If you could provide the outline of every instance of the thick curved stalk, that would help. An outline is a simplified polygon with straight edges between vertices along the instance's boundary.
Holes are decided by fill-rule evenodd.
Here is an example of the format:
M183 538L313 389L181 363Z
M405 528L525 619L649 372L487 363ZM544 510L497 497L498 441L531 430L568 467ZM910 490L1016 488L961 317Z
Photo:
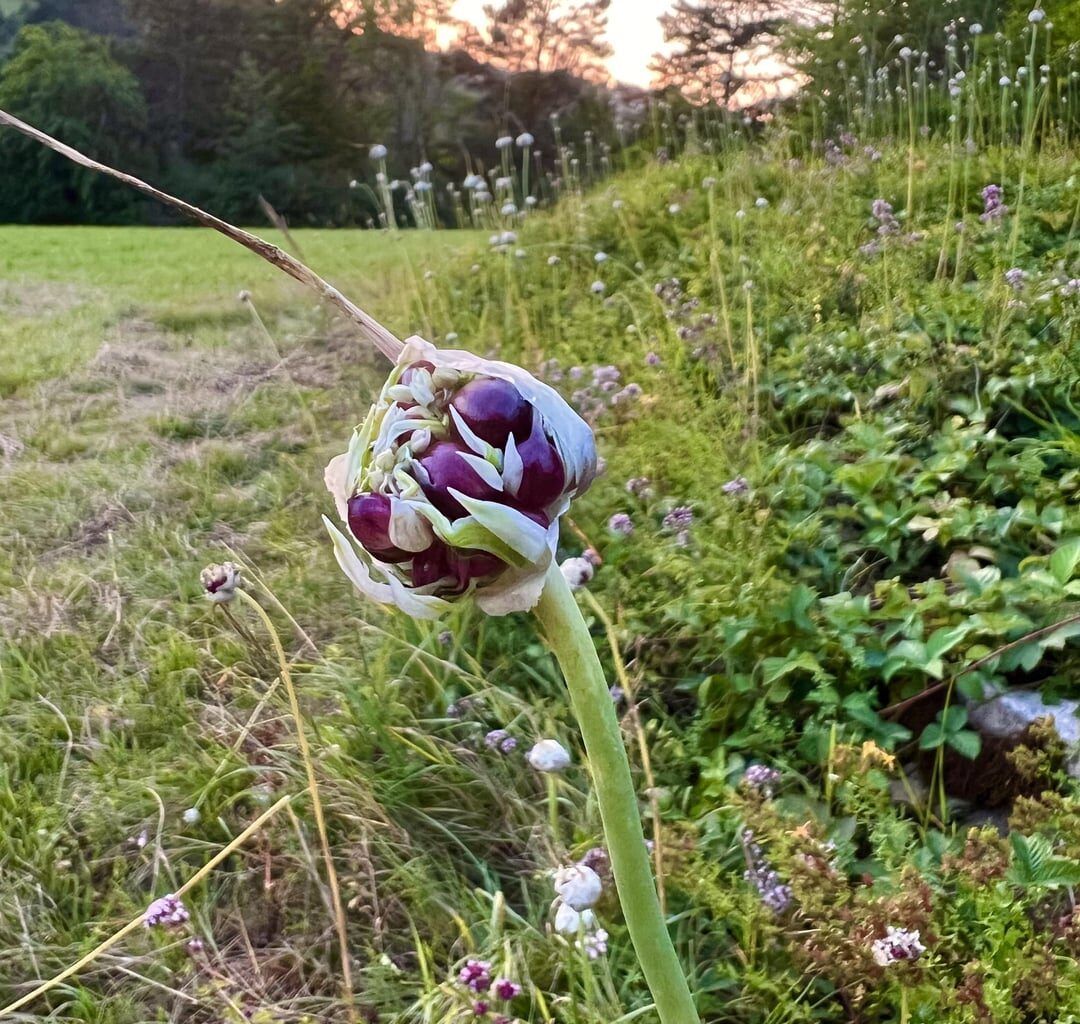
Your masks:
M609 688L591 638L576 601L557 565L553 563L535 614L564 675L589 760L617 891L633 945L663 1024L698 1024L699 1018L681 965L675 952L659 903L645 842L630 767Z

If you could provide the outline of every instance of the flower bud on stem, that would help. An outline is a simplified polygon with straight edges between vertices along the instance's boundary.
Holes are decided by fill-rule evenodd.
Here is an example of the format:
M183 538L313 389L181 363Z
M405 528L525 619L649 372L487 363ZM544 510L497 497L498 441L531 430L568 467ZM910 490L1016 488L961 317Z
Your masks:
M593 642L573 594L556 564L549 568L543 592L534 613L563 672L589 760L617 891L631 938L662 1024L698 1024L700 1019L661 911L642 830L633 781L615 710Z

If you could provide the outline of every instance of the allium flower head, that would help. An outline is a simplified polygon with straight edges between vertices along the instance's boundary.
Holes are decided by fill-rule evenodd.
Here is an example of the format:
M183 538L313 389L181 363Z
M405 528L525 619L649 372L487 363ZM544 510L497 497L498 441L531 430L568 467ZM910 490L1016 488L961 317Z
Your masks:
M608 522L608 528L611 532L627 538L632 535L634 531L634 526L631 517L626 513L619 512L612 515Z
M535 770L545 773L557 773L562 771L571 764L571 754L555 739L542 739L531 748L526 756L526 760Z
M722 485L721 489L724 494L731 495L742 495L747 494L750 488L749 481L743 476L738 476Z
M180 899L171 893L151 902L144 915L143 922L145 927L150 928L160 926L168 928L177 927L187 922L191 916Z
M558 540L558 521L573 497L585 491L596 474L596 452L591 429L554 390L515 365L482 359L464 351L440 350L416 337L409 339L378 400L354 435L348 451L330 461L325 480L351 539L324 517L340 567L361 592L381 604L391 604L418 618L437 619L457 596L473 595L480 609L494 615L529 609L537 602Z
M919 930L898 929L889 925L886 936L875 941L870 949L876 964L883 967L902 961L915 961L927 948L921 943Z
M497 138L495 144L496 148L502 150L507 149L512 146L514 141L511 136L504 136Z
M693 524L694 516L692 509L687 506L678 506L674 508L664 517L663 524L665 528L675 531L686 530Z
M1015 267L1008 270L1004 273L1004 278L1007 284L1016 291L1022 290L1026 281L1028 275L1023 269Z
M590 287L590 289L593 294L600 295L604 293L606 289L605 283L601 280L595 280Z
M1029 23L1036 24L1042 22L1045 18L1045 13L1043 9L1037 7L1029 12L1028 19Z
M369 157L373 160L382 160L386 158L387 154L387 149L385 145L377 144L371 147L369 151Z
M233 562L229 561L221 564L213 564L201 570L200 579L204 590L208 598L215 603L226 603L234 599L237 587L242 586L241 568Z
M555 874L554 887L556 894L566 904L579 913L594 906L602 894L602 882L599 875L591 868L582 864L561 867Z
M981 192L984 204L984 211L980 216L980 220L987 223L1000 221L1008 212L1009 208L1003 201L1004 190L998 184L988 184Z
M521 148L532 146L535 140L533 135L527 132L523 132L516 137L516 145Z

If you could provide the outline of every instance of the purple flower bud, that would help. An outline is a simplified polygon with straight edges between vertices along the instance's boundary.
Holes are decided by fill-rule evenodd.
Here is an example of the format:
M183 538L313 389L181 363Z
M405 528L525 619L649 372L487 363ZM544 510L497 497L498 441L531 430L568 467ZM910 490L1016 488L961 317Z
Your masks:
M565 484L565 472L559 455L545 434L539 416L535 416L527 439L517 446L522 463L522 475L515 502L528 509L544 509L562 494Z
M383 561L393 562L406 560L412 556L396 547L390 539L389 531L391 512L391 503L388 497L378 494L360 494L351 498L348 503L348 524L352 533L368 551Z
M496 448L503 448L511 432L517 441L522 441L529 435L533 419L532 408L511 382L493 378L479 378L470 382L456 392L450 403L467 425L476 435Z
M501 495L482 478L461 455L470 453L466 447L452 441L440 441L433 444L418 461L414 473L425 494L434 506L451 520L455 520L468 514L464 507L448 493L452 487L466 496L480 500L493 500Z
M486 1016L490 1010L490 1003L485 1000L476 1000L473 1004L473 1013L477 1016Z
M614 533L626 537L631 536L634 531L634 526L631 517L626 513L619 512L612 515L609 520L608 525L608 529Z

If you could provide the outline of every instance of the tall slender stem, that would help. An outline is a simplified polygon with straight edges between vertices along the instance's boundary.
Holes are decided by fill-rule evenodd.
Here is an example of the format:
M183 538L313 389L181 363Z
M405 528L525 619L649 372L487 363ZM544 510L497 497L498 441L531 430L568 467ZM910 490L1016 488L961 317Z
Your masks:
M662 1024L698 1024L699 1019L683 969L678 959L659 904L643 833L629 762L606 679L590 635L573 594L557 566L553 563L535 614L563 672L589 761L617 891L630 935Z

